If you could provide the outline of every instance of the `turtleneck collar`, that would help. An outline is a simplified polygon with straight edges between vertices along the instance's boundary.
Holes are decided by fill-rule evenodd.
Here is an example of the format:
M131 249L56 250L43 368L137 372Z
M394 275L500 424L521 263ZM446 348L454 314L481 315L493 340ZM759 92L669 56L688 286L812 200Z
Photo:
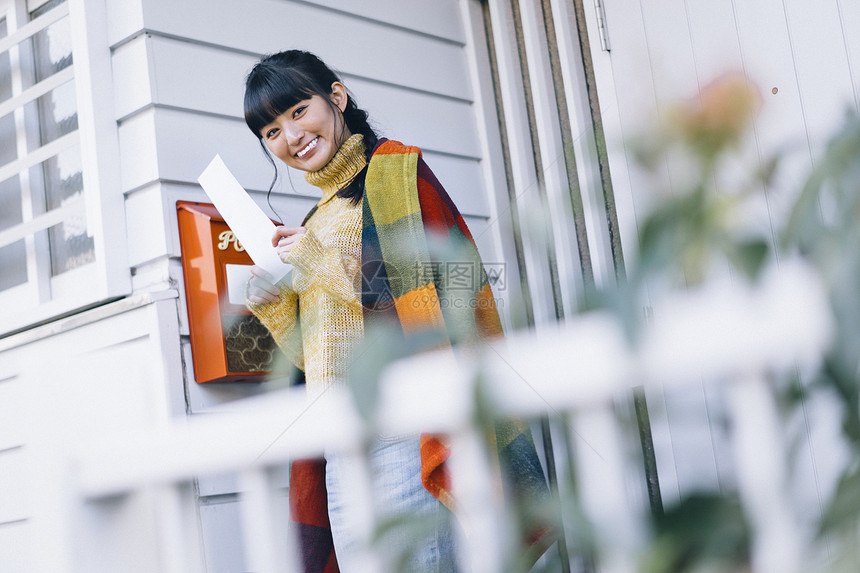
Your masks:
M322 189L323 195L319 204L326 202L332 198L338 191L346 187L367 164L365 154L364 137L360 134L355 134L344 141L336 153L328 163L318 171L305 173L305 178L309 183Z

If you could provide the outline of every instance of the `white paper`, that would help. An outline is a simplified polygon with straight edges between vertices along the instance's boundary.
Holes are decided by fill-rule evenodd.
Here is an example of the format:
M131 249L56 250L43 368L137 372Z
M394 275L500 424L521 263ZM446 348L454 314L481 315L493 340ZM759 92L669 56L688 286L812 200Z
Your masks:
M246 283L250 274L250 265L230 264L224 264L227 285L228 303L243 306L245 305L245 289Z
M271 242L276 227L245 191L226 166L220 156L216 155L197 180L256 265L267 271L277 283L292 269L291 265L283 263L276 253Z

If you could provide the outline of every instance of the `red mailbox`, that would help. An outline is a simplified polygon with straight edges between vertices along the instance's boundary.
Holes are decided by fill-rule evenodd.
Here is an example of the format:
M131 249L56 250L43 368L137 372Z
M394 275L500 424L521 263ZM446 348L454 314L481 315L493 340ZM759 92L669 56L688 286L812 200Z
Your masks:
M270 370L276 345L265 327L244 307L244 288L252 261L213 204L184 201L177 201L177 210L182 260L195 379L198 383L262 381L262 377Z

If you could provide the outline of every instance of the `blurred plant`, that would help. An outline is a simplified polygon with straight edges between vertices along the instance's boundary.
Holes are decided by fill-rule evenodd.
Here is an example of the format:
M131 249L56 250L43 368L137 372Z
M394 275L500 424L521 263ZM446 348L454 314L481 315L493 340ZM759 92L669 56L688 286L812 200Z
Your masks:
M842 434L848 447L849 459L834 494L827 504L819 529L819 535L837 546L833 570L857 570L860 563L857 547L857 536L860 525L860 378L857 371L860 366L860 248L860 226L857 219L860 214L860 118L852 113L846 117L843 127L833 138L808 179L794 208L782 239L782 249L797 251L814 265L827 285L836 328L833 344L824 358L822 368L811 377L806 392L826 392L839 398Z
M664 128L666 142L679 144L688 148L706 169L712 168L727 151L738 148L751 125L761 106L760 94L743 74L733 72L722 75L703 87L695 100L679 103L669 109Z
M642 568L644 572L725 570L732 571L743 571L749 558L750 530L738 500L730 495L698 494L688 495L662 515L654 518L654 541L645 557Z
M673 167L672 190L654 189L658 201L641 224L638 251L633 273L633 286L639 288L641 280L675 270L682 272L687 285L704 281L717 259L725 259L730 265L752 279L757 275L768 252L768 245L762 234L741 226L744 210L748 203L769 181L773 168L745 174L729 189L720 187L721 171L741 145L760 106L758 92L741 76L730 74L719 78L702 89L699 98L675 104L667 110L665 122L646 138L638 140L634 153L646 170L657 171L664 163Z
M649 318L640 310L665 291L696 286L729 273L735 281L756 282L765 267L783 257L800 256L817 269L828 288L836 329L835 339L818 372L798 372L789 380L773 380L772 387L783 404L795 409L814 392L827 392L839 396L844 438L852 457L818 526L820 535L841 545L830 570L856 570L859 563L856 546L860 516L860 308L860 192L860 119L850 114L801 189L782 188L778 191L796 199L787 220L774 221L774 232L748 217L767 189L772 193L783 156L778 154L761 162L762 166L744 166L743 149L762 101L756 89L742 75L726 74L702 89L698 98L672 106L663 115L663 122L635 143L633 154L654 184L652 208L640 220L637 251L628 255L627 283L613 292L600 293L590 304L614 309L636 345L637 333ZM703 495L698 493L686 496L653 520L652 533L640 566L648 573L709 570L740 571L749 569L750 529L734 492ZM787 445L797 437L786 435Z
M646 140L641 139L634 153L644 168L653 173L668 165L686 162L670 193L657 190L655 203L640 225L639 245L628 274L630 283L616 294L615 307L624 309L623 319L641 324L644 318L637 310L650 293L649 289L699 284L728 269L735 280L755 281L768 262L797 255L817 269L828 290L836 330L833 343L816 372L798 372L789 380L774 380L773 388L784 405L797 408L816 391L838 396L843 437L851 456L837 487L817 525L819 537L837 548L825 571L855 571L860 563L856 542L860 523L860 312L860 184L860 118L849 113L800 189L781 189L797 198L786 221L777 221L774 239L767 230L745 224L745 210L765 188L770 188L783 157L776 156L764 162L764 168L748 169L726 187L724 169L741 164L736 158L761 103L757 93L742 76L725 75L703 89L698 100L677 105L667 112L665 124ZM738 571L748 569L749 531L743 512L730 491L710 497L688 496L653 521L653 536L643 561L643 570L650 572L716 570ZM787 444L795 437L785 436Z
M764 187L770 185L778 164L778 157L765 160L763 168L744 168L740 156L761 103L758 91L741 74L725 74L704 87L697 98L677 103L667 109L662 122L634 141L632 148L633 156L651 180L650 189L639 189L638 194L651 197L649 208L640 220L638 242L635 252L626 254L627 280L619 289L598 293L588 305L614 308L633 337L648 317L640 310L650 306L648 299L664 289L698 285L727 271L753 282L774 252L769 229L762 228L750 215L762 199ZM660 176L670 169L672 178Z
M664 293L701 285L728 273L736 280L755 282L768 262L776 257L769 229L761 229L748 215L772 179L778 165L777 158L766 161L764 168L744 168L741 154L762 101L757 90L742 74L725 74L702 88L697 98L679 102L665 110L661 123L635 142L632 153L646 174L651 174L651 206L640 220L636 252L626 254L628 282L595 298L599 305L613 310L627 330L635 347L640 330L650 318L640 310ZM750 567L750 529L736 494L728 492L706 493L695 492L682 497L677 503L652 514L651 528L639 566L645 573L662 573L688 571L744 571Z

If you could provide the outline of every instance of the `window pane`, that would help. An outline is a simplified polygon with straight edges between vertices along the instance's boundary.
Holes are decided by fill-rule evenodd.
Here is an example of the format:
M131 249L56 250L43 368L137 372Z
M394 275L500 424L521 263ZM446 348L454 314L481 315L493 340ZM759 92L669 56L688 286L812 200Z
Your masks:
M31 170L31 183L44 182L45 209L51 210L73 202L84 202L80 152L78 146L64 151ZM28 112L25 117L38 117L39 141L29 146L33 148L50 143L60 137L78 129L77 106L74 82L70 81L39 98L29 106L29 110L36 108L36 113ZM87 233L86 218L82 215L66 220L62 223L48 229L52 275L56 275L94 261L94 242L92 236ZM35 82L39 82L64 69L72 64L72 48L69 18L65 17L33 36L32 43ZM62 4L66 0L52 0L31 13L31 20Z
M12 97L12 92L11 71L9 50L0 54L0 102L4 101ZM0 18L0 39L8 35L6 18Z
M80 151L79 147L75 146L45 161L41 166L41 174L44 178L46 197L46 209L51 210L73 202L80 202L84 200L83 191ZM94 242L92 236L88 234L85 217L82 215L65 221L49 230L52 275L56 275L90 262L94 261Z
M63 84L25 106L25 117L29 120L38 120L39 141L28 141L28 153L61 137L78 129L78 124L75 89L73 80Z
M0 167L18 159L15 123L13 114L10 113L0 119Z
M27 279L26 254L24 241L22 240L0 248L0 290L2 290L25 283ZM18 175L0 182L0 231L18 224L22 221L21 196Z
M10 113L0 119L0 166L4 165L17 159L17 144L14 115ZM11 69L9 55L9 51L0 53L0 101L4 101L12 97ZM7 34L5 18L0 18L0 38L4 38Z
M78 267L95 261L93 238L87 232L85 216L81 215L70 219L49 229L49 236L51 248L51 261L52 277Z
M30 20L34 19L48 12L52 9L60 5L64 4L68 0L50 0L30 12Z
M21 195L19 181L19 177L16 175L0 183L0 230L4 230L9 228L22 222L22 216Z
M0 247L0 290L4 290L27 282L26 254L24 240ZM22 222L21 194L18 175L0 182L0 230L4 230ZM0 167L17 159L17 150L14 118L12 113L0 118ZM8 50L0 55L0 101L4 101L12 97L11 69ZM5 18L0 18L0 38L7 37L7 23Z
M63 135L73 132L78 128L76 95L74 81L69 81L27 105L25 111L28 127L28 152L47 144ZM34 83L42 81L72 64L72 52L71 35L68 17L64 17L33 36L31 41L33 64L32 72L28 74ZM65 0L54 0L42 6L30 14L31 20L64 3Z
M25 243L21 240L0 249L0 278L0 291L23 284L27 281L27 271L26 266Z
M35 64L35 81L38 82L71 65L72 61L72 49L71 36L68 17L64 17L33 36L32 42ZM30 14L31 20L65 2L64 0L56 0L46 4Z
M74 146L45 161L42 165L46 192L46 208L51 210L64 205L70 202L83 200L83 192L80 150L79 146Z

